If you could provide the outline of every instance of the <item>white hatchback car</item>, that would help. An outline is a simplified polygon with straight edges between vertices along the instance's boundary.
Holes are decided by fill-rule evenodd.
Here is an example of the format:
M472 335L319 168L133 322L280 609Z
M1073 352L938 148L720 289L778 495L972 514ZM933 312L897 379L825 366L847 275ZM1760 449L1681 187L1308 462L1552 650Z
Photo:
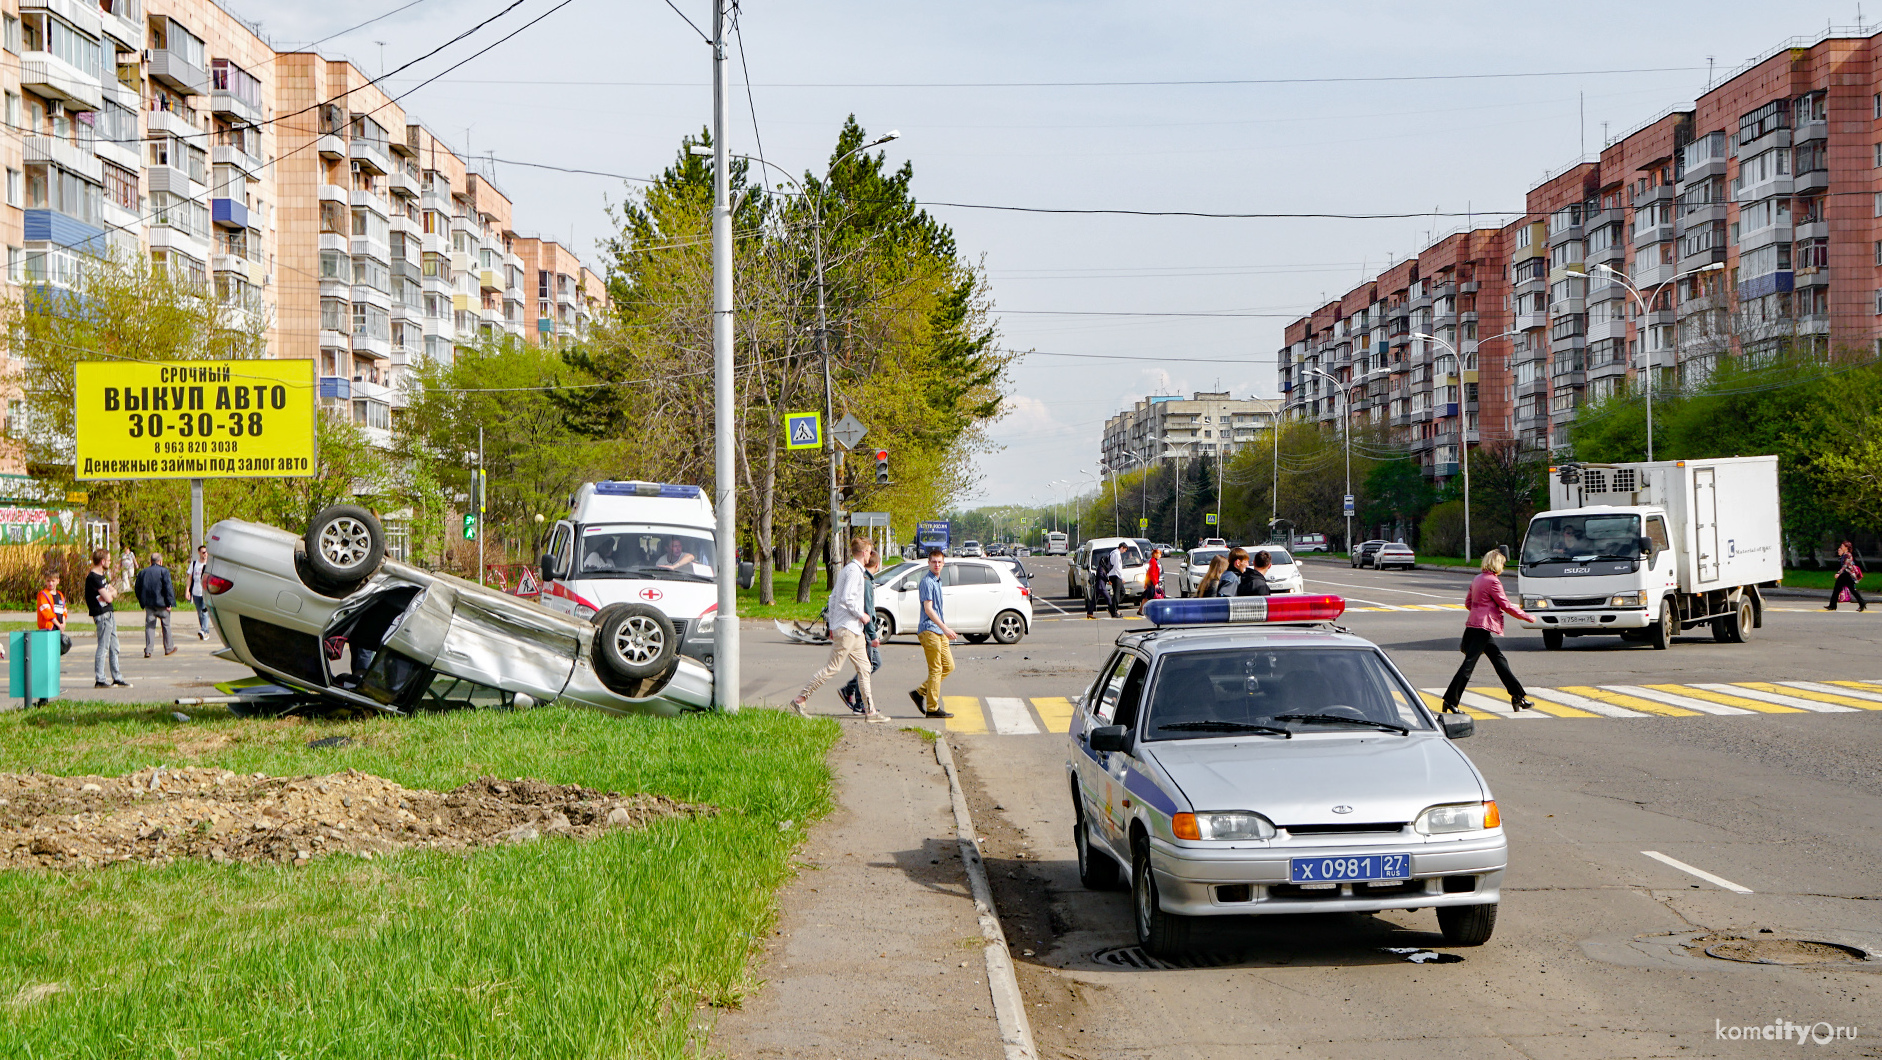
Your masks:
M1016 577L1009 563L968 561L948 561L942 572L944 617L948 625L973 643L984 643L989 637L1001 644L1017 643L1029 630L1033 615L1029 588ZM904 571L888 572L886 579L879 574L874 595L878 622L883 638L900 634L915 635L921 622L917 588L928 568L925 563Z

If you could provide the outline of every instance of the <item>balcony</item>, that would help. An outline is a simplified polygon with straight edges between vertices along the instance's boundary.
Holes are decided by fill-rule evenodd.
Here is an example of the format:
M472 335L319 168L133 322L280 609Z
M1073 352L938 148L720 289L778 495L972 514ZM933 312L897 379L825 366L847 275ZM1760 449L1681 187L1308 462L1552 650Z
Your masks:
M1471 280L1461 282L1458 286L1458 293L1462 295L1475 294L1479 291L1481 286L1479 281Z
M352 161L356 162L362 171L375 175L382 175L394 170L394 164L391 162L386 143L364 139L353 139L349 145L349 155Z
M357 355L364 355L375 359L384 360L389 358L391 346L389 338L383 338L362 333L356 333L350 336L349 348Z
M221 227L236 229L246 229L252 227L250 221L250 212L244 201L226 198L216 198L211 200L212 214L212 222Z
M1799 144L1814 140L1825 140L1828 136L1827 120L1808 120L1793 129L1793 144Z
M402 168L395 168L387 173L387 188L389 193L414 198L419 197L419 185L417 179Z
M1675 197L1675 186L1670 184L1660 184L1634 197L1631 203L1635 208L1640 208L1659 202L1672 201Z
M48 243L96 254L108 252L108 241L103 229L49 209L26 209L24 213L23 239L28 243Z
M261 109L259 105L233 92L218 89L210 92L210 111L216 114L230 116L251 124L259 123L262 119Z
M1415 437L1410 440L1410 448L1413 453L1418 453L1429 451L1435 445L1435 439L1428 437Z
M1546 395L1548 391L1548 380L1543 377L1525 382L1517 383L1515 387L1515 394L1518 399L1538 395Z
M102 108L104 95L101 84L94 78L48 52L34 51L24 53L21 58L20 73L21 87L44 97L72 105L74 109L94 111Z
M262 161L237 147L225 145L217 145L211 148L211 164L221 164L234 166L251 176L261 173Z
M148 75L153 79L186 96L208 95L210 89L210 79L207 71L193 64L177 52L167 49L149 49Z
M1792 190L1794 194L1801 195L1817 193L1827 190L1830 182L1830 173L1826 170L1820 169L1797 175L1792 179Z
M1802 289L1828 286L1830 281L1830 274L1831 270L1827 267L1810 266L1797 269L1794 274L1794 289Z
M346 142L341 136L331 133L324 133L316 138L314 145L317 152L323 159L330 161L336 161L347 157L347 147Z
M480 291L495 292L503 289L502 281L498 272L493 269L479 269L477 273Z
M102 166L96 155L66 140L50 136L25 136L23 140L25 164L53 163L97 183L103 182Z
M325 399L349 400L352 394L351 380L347 377L341 376L321 376L319 380L319 385L318 397Z
M1548 327L1549 320L1546 312L1519 313L1515 318L1515 331L1526 331Z

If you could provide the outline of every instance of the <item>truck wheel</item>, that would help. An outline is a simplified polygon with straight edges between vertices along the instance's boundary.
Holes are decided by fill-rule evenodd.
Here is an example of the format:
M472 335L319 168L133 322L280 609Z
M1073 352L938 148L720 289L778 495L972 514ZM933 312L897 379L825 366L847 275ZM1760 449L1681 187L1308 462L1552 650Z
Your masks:
M1498 907L1496 903L1473 905L1440 907L1437 912L1440 929L1447 943L1454 946L1477 946L1487 942L1494 932Z
M602 615L595 636L595 658L613 673L630 680L640 680L658 675L668 667L679 647L671 620L658 609L646 604L634 603L614 606Z
M1649 641L1654 650L1667 650L1679 630L1672 600L1663 601L1658 621L1649 631Z
M1543 634L1544 649L1553 651L1562 649L1564 645L1564 635L1561 631L1545 630Z
M337 505L323 510L309 523L304 539L307 571L329 586L357 585L376 572L384 558L384 532L379 520L364 508L351 505Z
M1716 637L1721 641L1733 643L1746 643L1750 638L1755 622L1755 616L1753 604L1749 598L1741 598L1736 613L1720 621L1724 627L1725 635Z

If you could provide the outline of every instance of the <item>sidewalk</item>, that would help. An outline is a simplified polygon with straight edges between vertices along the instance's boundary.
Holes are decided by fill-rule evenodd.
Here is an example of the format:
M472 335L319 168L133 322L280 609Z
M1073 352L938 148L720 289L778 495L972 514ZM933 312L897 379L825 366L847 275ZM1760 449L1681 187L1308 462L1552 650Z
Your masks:
M120 667L124 678L132 683L133 688L95 688L93 672L95 645L94 627L88 618L72 620L67 631L75 643L61 660L61 699L131 703L169 703L179 697L216 696L215 683L255 676L248 667L214 658L211 654L224 646L214 633L206 642L198 639L194 614L178 613L171 622L176 654L163 656L160 641L152 658L143 658L144 632L141 612L133 628L127 612L119 612ZM18 706L20 701L0 698L0 710ZM176 620L187 616L187 626Z
M982 940L957 841L948 783L930 744L912 732L851 723L828 758L836 777L836 809L812 829L795 863L799 875L780 891L780 916L754 972L762 983L738 1009L722 1013L710 1031L708 1055L721 1052L736 1060L789 1057L846 1060L880 1057L996 1059L1004 1054L987 982Z

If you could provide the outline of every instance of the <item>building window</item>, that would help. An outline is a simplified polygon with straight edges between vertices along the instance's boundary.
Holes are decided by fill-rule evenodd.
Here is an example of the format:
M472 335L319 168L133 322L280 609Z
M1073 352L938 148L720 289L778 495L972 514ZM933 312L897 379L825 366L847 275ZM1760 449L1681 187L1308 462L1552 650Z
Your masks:
M7 248L6 269L6 278L9 283L18 284L22 281L24 256L22 248L10 246Z
M6 168L6 205L17 207L23 205L23 174L19 169Z
M1874 292L1875 298L1875 314L1882 315L1882 290L1877 290Z
M135 172L107 161L101 160L106 200L126 210L135 212L139 210L138 177Z
M0 24L0 44L9 52L17 54L22 52L21 35L21 24L20 19L12 15L5 15ZM1878 116L1882 116L1882 103L1878 103ZM1882 100L1882 96L1878 96L1878 100Z

